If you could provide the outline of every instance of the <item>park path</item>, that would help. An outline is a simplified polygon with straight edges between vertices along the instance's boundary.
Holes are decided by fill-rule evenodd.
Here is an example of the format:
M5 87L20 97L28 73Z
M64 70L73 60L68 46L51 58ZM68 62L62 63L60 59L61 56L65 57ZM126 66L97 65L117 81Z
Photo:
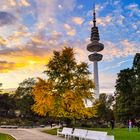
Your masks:
M64 140L63 138L55 136L41 132L41 130L39 129L33 129L35 128L31 129L19 129L21 128L15 129L8 129L0 128L0 133L3 133L8 134L12 136L17 140Z

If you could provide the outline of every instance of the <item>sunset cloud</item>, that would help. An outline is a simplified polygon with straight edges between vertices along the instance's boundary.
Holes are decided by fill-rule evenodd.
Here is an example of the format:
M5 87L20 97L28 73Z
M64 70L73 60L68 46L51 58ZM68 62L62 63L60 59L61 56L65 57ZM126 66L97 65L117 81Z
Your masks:
M74 29L67 31L67 35L70 36L75 36L76 32L76 30Z
M28 0L20 0L19 3L20 6L25 6L26 7L30 6L30 2L29 4Z
M0 46L6 46L7 44L7 40L3 39L5 38L0 37Z
M53 50L61 50L65 46L69 46L74 48L76 59L78 62L83 61L88 63L90 71L92 72L93 68L91 68L92 63L88 59L88 55L92 53L87 51L87 45L90 41L89 39L91 32L91 26L93 26L92 20L93 18L93 0L86 1L66 0L1 0L0 3L0 66L0 81L2 81L4 86L15 86L16 88L18 82L20 83L24 78L42 76L42 72L45 68L44 67L52 56ZM97 25L99 30L100 36L100 40L104 45L104 50L100 52L103 56L103 60L99 65L99 67L101 63L104 70L101 76L100 84L102 89L109 92L113 89L114 83L116 76L117 71L122 67L122 64L129 65L130 61L124 61L132 59L137 51L138 53L140 49L139 37L140 33L139 29L140 25L139 18L140 14L138 2L130 2L126 3L122 1L107 1L103 0L102 2L97 1L96 7L96 15ZM110 76L111 81L108 82L108 76ZM13 77L15 77L15 83L13 83ZM113 69L114 73L109 69ZM109 70L110 74L107 73ZM110 67L110 62L112 64Z
M64 28L67 30L71 30L73 28L68 24L64 24Z
M123 47L123 55L124 55L126 56L135 54L140 51L139 50L140 47L137 48L137 45L139 46L140 44L137 44L136 43L128 41L126 38L125 40L121 41L121 43Z
M3 73L7 73L7 72L15 70L21 67L23 67L23 64L19 63L10 62L4 61L0 61L0 72Z
M73 17L72 20L75 24L80 25L84 22L84 19L80 17Z
M139 46L139 43L129 42L126 38L126 40L121 41L116 44L112 42L108 41L104 42L105 47L103 51L102 52L103 56L104 55L103 59L104 61L108 60L112 60L119 57L126 57L130 55L135 55L138 51L139 53L139 47L136 46Z
M108 15L109 16L107 16L103 18L98 18L97 20L97 24L104 26L107 26L110 22L111 24L112 17Z
M49 52L48 49L32 48L28 49L30 48L25 48L23 49L10 50L1 51L0 56L2 58L8 60L6 61L2 61L0 62L0 66L1 70L0 70L2 73L11 71L19 69L23 69L28 67L32 68L32 67L34 68L39 66L37 65L46 65L51 56L51 53L47 53Z
M112 17L109 15L105 16L107 17L98 17L97 20L97 25L102 26L107 26L107 25L112 23ZM90 21L89 24L91 26L93 26L93 21Z
M75 36L76 32L76 31L73 27L68 24L64 24L64 29L66 30L66 34L69 36Z
M16 0L9 0L10 5L12 6L16 6L17 4Z
M122 52L120 48L116 47L118 46L113 43L114 42L107 41L105 42L104 43L105 47L103 51L102 52L103 56L104 54L103 60L105 61L115 59L113 58L118 57L122 56Z

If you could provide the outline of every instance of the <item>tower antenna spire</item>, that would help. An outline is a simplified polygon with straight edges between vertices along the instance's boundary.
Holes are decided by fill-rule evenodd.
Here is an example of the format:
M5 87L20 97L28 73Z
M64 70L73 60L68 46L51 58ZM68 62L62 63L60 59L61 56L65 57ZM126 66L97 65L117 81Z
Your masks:
M95 3L93 6L93 24L95 28L96 26L96 14L95 7Z

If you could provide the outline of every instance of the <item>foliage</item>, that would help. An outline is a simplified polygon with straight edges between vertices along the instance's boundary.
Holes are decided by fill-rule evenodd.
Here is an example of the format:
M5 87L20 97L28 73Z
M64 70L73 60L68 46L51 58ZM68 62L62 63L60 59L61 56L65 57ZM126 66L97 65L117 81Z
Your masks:
M14 116L15 105L15 101L14 100L13 95L7 94L9 93L3 93L5 94L0 94L0 117L10 117Z
M35 82L34 78L27 78L29 79L25 79L23 82L19 83L19 87L17 88L15 97L18 98L22 98L27 95L31 95L34 84L35 86Z
M134 112L133 113L134 109L133 111L134 108L132 100L134 98L133 95L132 91L133 89L133 82L132 84L133 78L133 71L130 69L124 69L126 70L122 70L118 75L118 78L116 82L116 91L115 95L116 97L116 101L115 112L117 119L119 119L123 121L125 121L129 120L131 116L132 116Z
M99 99L98 98L94 104L97 106L96 120L98 120L100 122L108 122L113 119L114 119L113 111L112 108L111 109L114 99L115 98L111 95L107 95L104 93L102 94L100 94Z
M42 116L45 115L50 112L51 113L53 112L54 108L54 101L53 92L52 94L53 87L51 82L48 82L40 78L38 78L38 81L35 86L32 93L33 94L35 103L32 108L35 112Z
M88 69L88 65L86 63L82 62L78 64L75 59L73 50L74 49L65 47L62 51L54 51L52 59L51 58L49 62L47 65L47 70L44 72L46 73L48 77L47 81L39 78L38 80L39 80L36 84L32 93L34 97L35 103L33 106L33 110L37 113L41 115L43 115L50 114L48 115L62 118L60 117L71 119L77 119L81 118L90 117L94 115L95 114L95 110L88 108L85 107L85 101L83 100L88 99L93 100L92 94L91 90L94 86L92 82L89 78L90 73Z
M135 59L134 57L133 65L131 69L128 68L128 69L121 70L116 81L116 88L115 99L116 103L114 107L115 115L117 119L124 122L128 122L129 119L133 119L132 120L136 119L140 117L139 113L140 107L140 54L136 54Z
M134 84L133 88L134 98L135 114L135 116L134 117L138 119L140 118L140 112L139 114L140 106L140 53L137 53L134 59L133 64L132 70L134 71Z
M35 82L34 78L29 78L27 79L26 79L22 82L19 84L19 86L16 91L15 94L14 99L15 97L16 103L16 107L17 107L16 109L21 111L21 116L24 117L28 117L32 115L33 113L31 109L31 105L32 106L34 102L31 92L32 94L32 90L35 84Z

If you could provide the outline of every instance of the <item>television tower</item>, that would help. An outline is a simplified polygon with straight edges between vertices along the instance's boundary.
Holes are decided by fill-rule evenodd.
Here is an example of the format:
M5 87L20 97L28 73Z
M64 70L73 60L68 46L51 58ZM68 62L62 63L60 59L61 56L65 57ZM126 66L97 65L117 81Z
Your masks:
M104 49L104 45L101 43L99 43L100 38L99 37L98 27L96 27L96 16L95 7L94 5L93 14L93 27L91 29L91 37L90 39L91 43L87 45L87 49L90 53L91 52L93 53L88 56L89 60L93 62L94 70L94 76L95 90L94 89L95 97L98 98L99 96L99 87L98 72L98 61L101 61L103 56L104 55L97 53L103 50Z

